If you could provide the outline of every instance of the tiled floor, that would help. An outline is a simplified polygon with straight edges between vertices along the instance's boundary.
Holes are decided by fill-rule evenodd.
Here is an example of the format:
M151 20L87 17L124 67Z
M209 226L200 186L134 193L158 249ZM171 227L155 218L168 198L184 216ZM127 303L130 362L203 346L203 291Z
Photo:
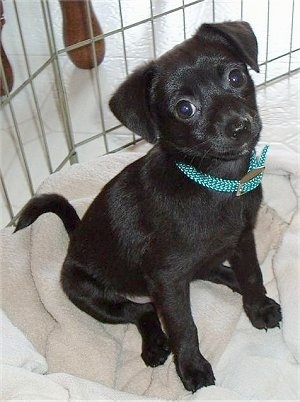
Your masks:
M55 85L52 66L50 65L33 80L33 88L28 84L11 100L12 109L7 105L1 111L1 170L15 214L24 205L30 194L20 154L13 116L16 120L34 189L50 174L40 134L42 124L47 140L51 165L54 170L68 153L68 149ZM98 71L101 84L101 97L104 119L102 123L94 72L77 69L64 54L58 56L68 103L72 128L75 142L81 142L102 131L103 123L107 130L118 123L108 110L107 101L111 93L126 76L121 32L106 38L106 53L105 58ZM47 39L42 21L42 12L39 0L16 0L29 64L29 73L26 66L20 38L17 34L17 23L13 0L5 0L4 4L6 23L3 29L2 38L4 47L13 67L15 79L14 91L49 58ZM295 74L258 90L258 100L264 125L261 141L284 144L294 150L299 149L299 74ZM281 55L289 51L291 42L291 22L292 0L286 0L284 8L278 0L271 0L268 49L266 40L267 0L243 0L243 18L251 23L258 37L260 62L264 61L268 50L268 59ZM155 50L153 46L152 29L150 21L125 31L126 51L129 71L142 62L162 53L184 39L183 19L182 10L157 19L154 24ZM120 28L121 23L118 0L93 0L94 9L105 33ZM186 34L188 38L202 22L212 21L212 0L206 0L185 9ZM150 17L150 0L121 0L123 22L125 26ZM215 0L215 17L217 21L239 19L241 15L240 0ZM105 152L103 139L99 138L78 148L79 160L83 162L98 156ZM49 3L53 20L57 49L63 48L61 15L58 1L52 0ZM131 140L131 134L122 128L108 135L109 150L116 148ZM152 0L154 15L181 6L183 0ZM288 71L289 57L285 57L268 65L268 79ZM1 204L0 228L10 220L3 198ZM300 47L300 29L294 20L293 49ZM299 51L294 53L291 62L292 68L300 66ZM252 74L257 85L263 81L265 71L263 67L261 74ZM37 117L37 110L33 96L34 89L41 114L41 123ZM299 2L295 1L295 15L299 15ZM192 3L192 0L186 0L185 4Z

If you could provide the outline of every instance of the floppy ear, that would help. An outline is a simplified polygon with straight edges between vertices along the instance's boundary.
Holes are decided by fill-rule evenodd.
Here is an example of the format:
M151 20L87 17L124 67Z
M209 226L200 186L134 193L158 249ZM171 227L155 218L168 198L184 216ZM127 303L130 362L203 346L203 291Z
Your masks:
M158 134L157 128L150 111L150 105L152 81L155 74L155 66L154 62L150 62L150 63L136 70L124 81L111 98L109 104L111 110L121 123L134 132L139 135L147 141L151 143L157 142Z
M234 48L237 56L240 56L244 62L257 72L259 72L258 59L257 61L258 51L257 41L253 31L249 23L242 21L236 21L232 22L219 23L207 24L202 24L196 34L202 37L212 40L220 39L225 40Z

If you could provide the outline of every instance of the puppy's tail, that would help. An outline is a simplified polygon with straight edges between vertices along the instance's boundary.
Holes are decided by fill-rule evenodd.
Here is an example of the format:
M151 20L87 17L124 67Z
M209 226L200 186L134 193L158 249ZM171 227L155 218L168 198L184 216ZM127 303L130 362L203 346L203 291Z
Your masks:
M15 231L16 232L30 225L41 215L45 213L51 212L57 214L62 221L69 236L80 223L80 219L77 213L72 205L63 196L56 194L41 194L33 197L25 206L21 212Z

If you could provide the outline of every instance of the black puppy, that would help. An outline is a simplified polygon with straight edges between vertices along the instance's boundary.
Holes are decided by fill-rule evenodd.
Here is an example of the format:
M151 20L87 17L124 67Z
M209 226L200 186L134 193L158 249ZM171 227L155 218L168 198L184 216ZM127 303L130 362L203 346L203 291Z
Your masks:
M110 101L111 110L124 125L154 145L149 153L127 167L104 187L81 220L67 200L56 194L36 196L25 207L20 217L16 230L27 227L44 212L54 212L61 218L70 236L70 243L61 274L62 287L69 298L79 308L103 323L134 323L142 335L142 357L146 364L154 367L163 364L171 350L174 356L177 371L186 389L194 392L201 387L214 384L215 380L211 366L200 352L196 327L191 314L189 289L191 280L201 279L223 284L242 294L244 310L256 328L271 328L279 325L281 318L280 306L267 296L256 254L253 231L262 193L260 183L263 168L253 154L261 129L261 123L256 104L254 85L247 70L247 65L258 72L256 37L247 22L229 22L217 24L203 24L195 35L158 59L138 69L121 85ZM139 304L131 301L130 296L146 296L152 298L152 303ZM162 331L157 311L160 315L168 336ZM229 261L230 267L222 265L225 260Z

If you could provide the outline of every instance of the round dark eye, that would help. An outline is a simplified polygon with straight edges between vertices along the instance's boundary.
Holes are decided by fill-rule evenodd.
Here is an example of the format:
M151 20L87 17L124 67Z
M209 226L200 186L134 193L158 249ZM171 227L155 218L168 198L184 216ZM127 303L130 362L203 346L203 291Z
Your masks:
M234 69L229 72L228 77L230 85L235 88L240 88L244 85L246 81L246 77L245 73L238 69Z
M182 100L178 102L176 106L176 112L179 118L183 119L187 119L191 117L195 114L196 108L192 103L186 100Z

